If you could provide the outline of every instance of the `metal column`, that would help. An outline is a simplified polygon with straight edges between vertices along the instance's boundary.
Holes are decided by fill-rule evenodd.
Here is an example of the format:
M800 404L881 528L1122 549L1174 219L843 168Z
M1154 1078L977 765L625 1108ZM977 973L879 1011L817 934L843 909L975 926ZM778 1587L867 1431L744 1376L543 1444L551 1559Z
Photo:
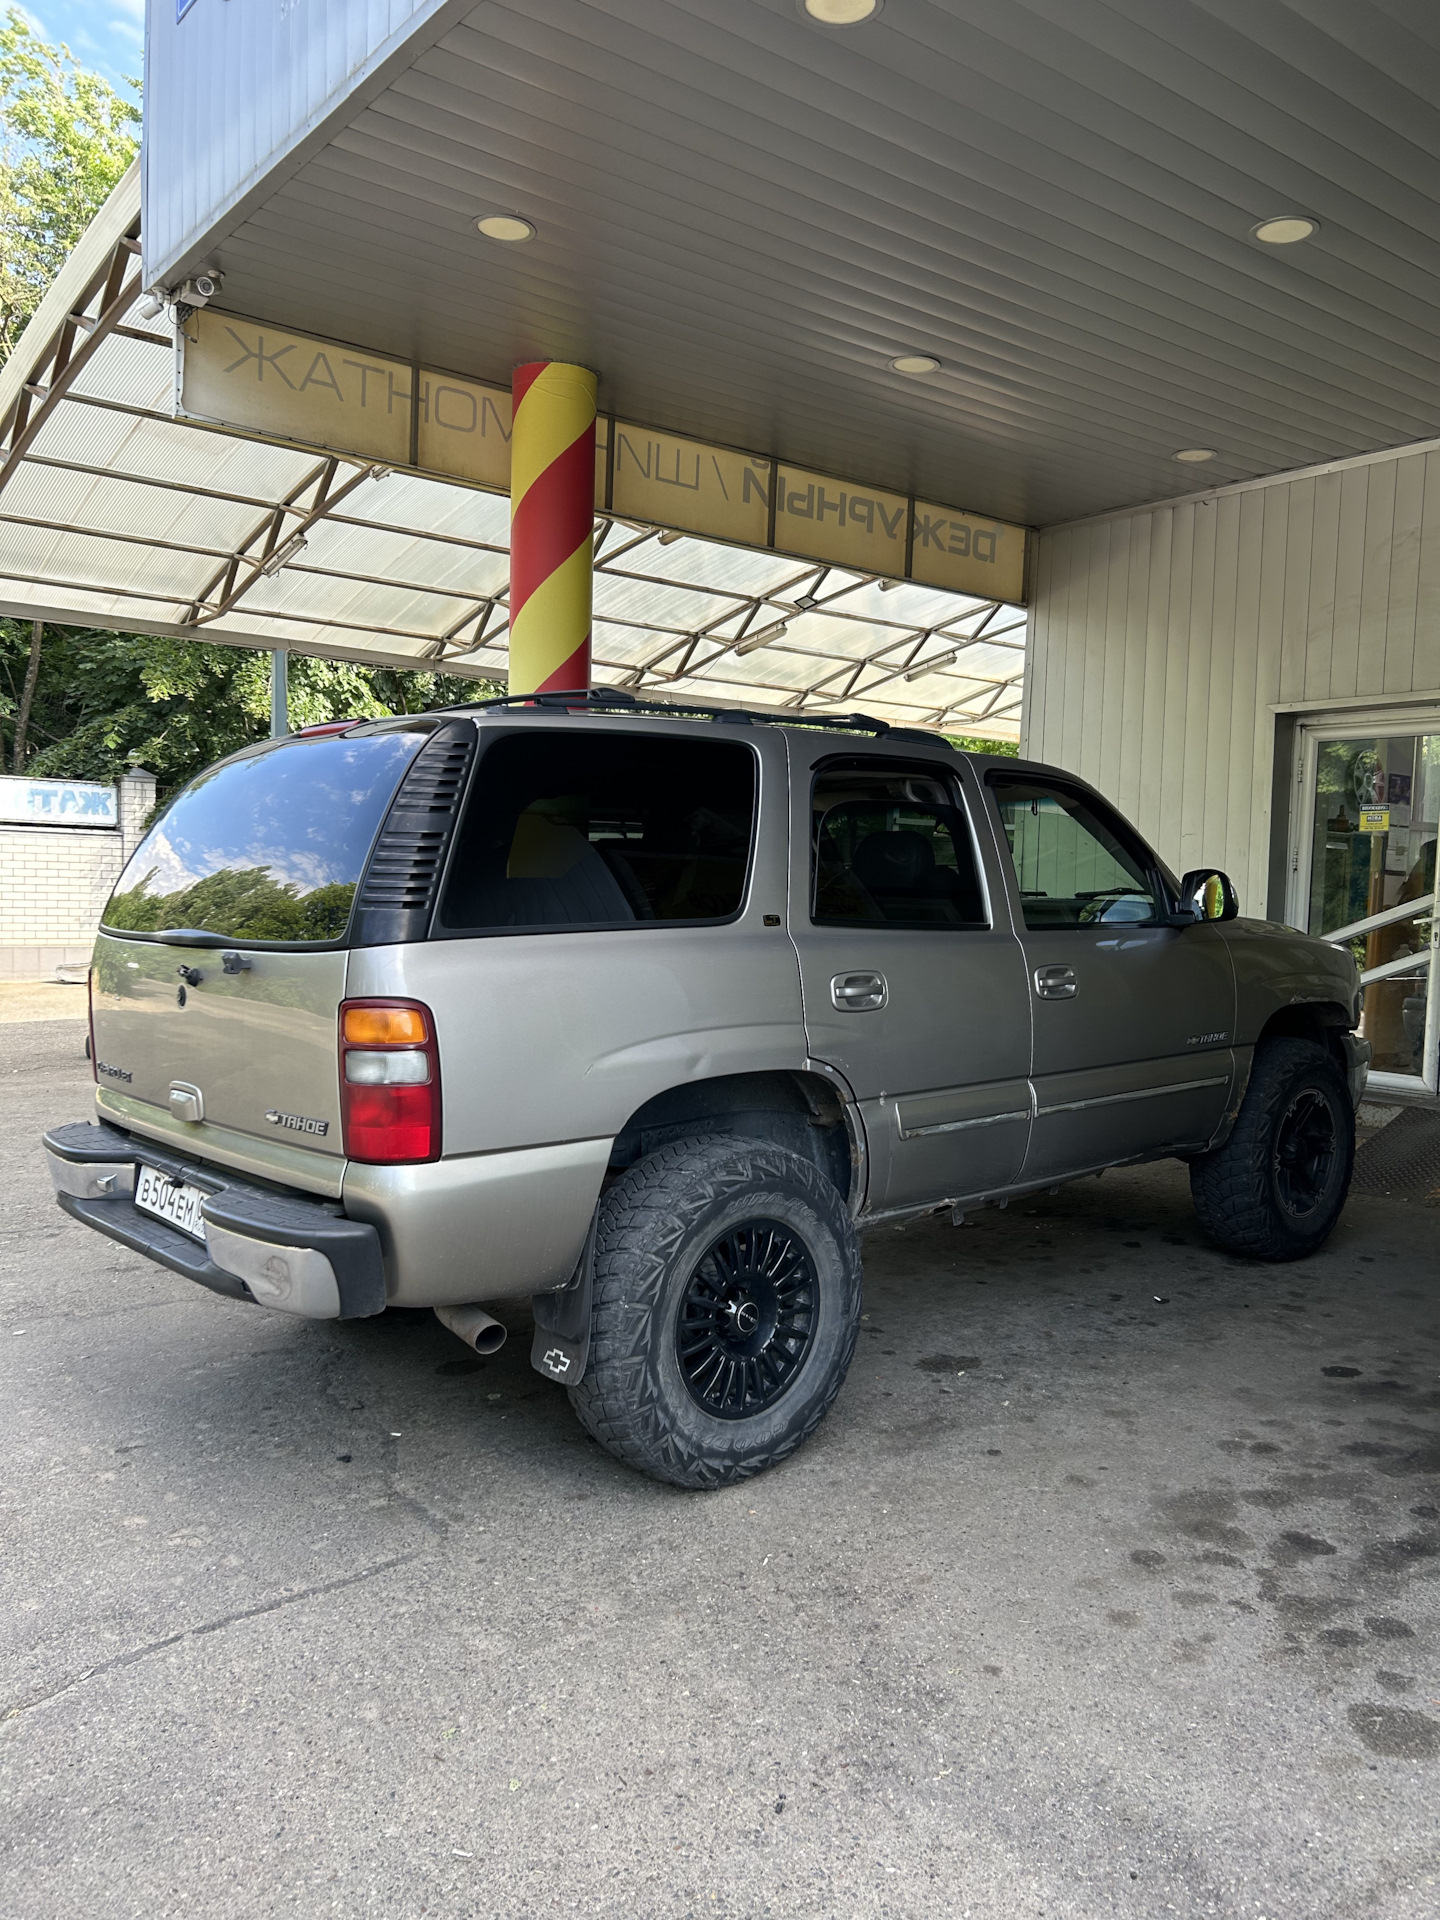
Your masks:
M288 651L280 649L271 651L271 709L270 732L272 738L282 737L289 732L288 709Z
M592 622L596 375L580 366L539 361L516 368L513 380L514 410L511 495L510 692L583 691L589 686Z

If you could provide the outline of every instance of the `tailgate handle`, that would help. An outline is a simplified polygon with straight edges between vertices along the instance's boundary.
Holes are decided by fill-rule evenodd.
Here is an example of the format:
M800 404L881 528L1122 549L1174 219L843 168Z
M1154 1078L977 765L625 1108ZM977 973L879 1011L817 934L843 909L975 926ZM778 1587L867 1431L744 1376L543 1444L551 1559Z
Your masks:
M856 1012L883 1008L888 998L887 984L882 973L865 971L837 975L832 978L830 988L832 1003L838 1010Z
M1050 965L1035 968L1033 977L1036 992L1039 997L1054 999L1066 999L1074 997L1078 991L1074 969L1067 965Z

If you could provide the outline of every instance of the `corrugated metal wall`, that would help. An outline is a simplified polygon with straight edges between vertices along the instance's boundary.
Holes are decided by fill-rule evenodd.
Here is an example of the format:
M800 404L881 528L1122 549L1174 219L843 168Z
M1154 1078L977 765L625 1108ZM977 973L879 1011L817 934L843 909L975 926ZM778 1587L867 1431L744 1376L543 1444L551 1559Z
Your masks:
M161 276L267 168L353 95L405 37L443 9L447 18L458 10L453 0L268 0L268 5L225 5L219 0L195 0L178 19L175 0L147 0L143 239L147 282Z
M1113 799L1177 870L1214 862L1230 871L1247 913L1266 912L1277 708L1412 692L1440 697L1440 451L1423 449L1047 531L1037 545L1022 753L1077 771Z

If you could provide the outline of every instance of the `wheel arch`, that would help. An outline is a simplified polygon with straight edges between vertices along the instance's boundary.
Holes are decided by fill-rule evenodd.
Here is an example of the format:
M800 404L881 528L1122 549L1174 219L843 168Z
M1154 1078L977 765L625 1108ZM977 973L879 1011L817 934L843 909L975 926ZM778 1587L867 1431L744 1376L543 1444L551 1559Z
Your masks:
M698 1133L726 1133L775 1141L807 1159L835 1186L852 1211L863 1193L865 1149L857 1112L838 1087L818 1072L796 1069L770 1069L681 1082L649 1098L630 1115L615 1137L610 1159L611 1171L621 1170L671 1140Z
M1225 1117L1207 1150L1214 1150L1224 1145L1234 1127L1253 1072L1256 1059L1267 1042L1283 1038L1309 1039L1324 1047L1351 1084L1353 1064L1344 1041L1352 1026L1351 1014L1340 1002L1328 999L1296 1000L1272 1010L1249 1046L1235 1048L1239 1069Z
M1343 1073L1348 1072L1348 1061L1342 1036L1351 1030L1352 1020L1349 1010L1337 1001L1329 1000L1296 1001L1273 1011L1260 1029L1255 1042L1256 1052L1269 1040L1279 1038L1295 1038L1311 1040L1324 1047L1332 1056Z

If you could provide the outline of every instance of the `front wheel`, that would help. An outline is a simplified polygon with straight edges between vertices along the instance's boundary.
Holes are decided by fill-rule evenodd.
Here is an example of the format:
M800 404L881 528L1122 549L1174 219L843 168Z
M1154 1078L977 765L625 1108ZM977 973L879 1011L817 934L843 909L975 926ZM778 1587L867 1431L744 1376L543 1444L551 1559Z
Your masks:
M1202 1226L1225 1251L1271 1261L1295 1260L1317 1249L1330 1234L1346 1201L1354 1159L1354 1113L1346 1079L1327 1049L1316 1043L1292 1037L1266 1042L1257 1052L1235 1127L1223 1146L1190 1162L1192 1195Z
M730 1137L683 1140L661 1148L626 1171L604 1196L596 1229L592 1334L588 1369L569 1397L582 1423L613 1455L653 1477L687 1488L713 1488L747 1479L786 1458L814 1431L835 1399L854 1353L860 1310L860 1263L854 1230L839 1192L809 1161L770 1142Z

